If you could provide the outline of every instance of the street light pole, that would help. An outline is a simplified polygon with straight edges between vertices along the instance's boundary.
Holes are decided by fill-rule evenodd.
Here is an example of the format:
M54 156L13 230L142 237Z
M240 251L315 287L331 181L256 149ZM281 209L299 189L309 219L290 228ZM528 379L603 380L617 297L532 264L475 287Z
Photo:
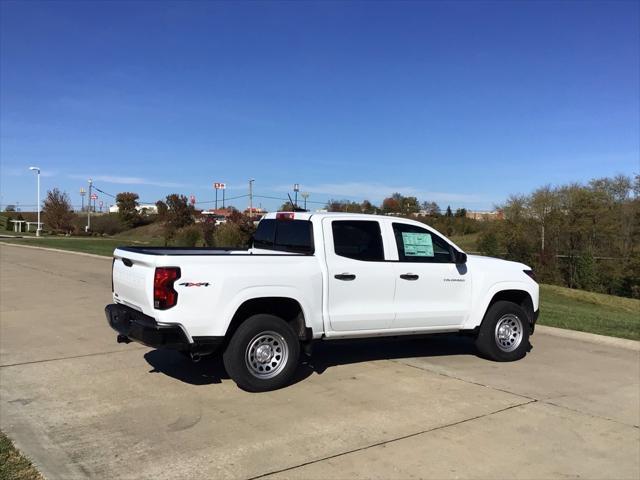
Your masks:
M307 209L307 198L309 197L309 193L308 192L305 192L301 193L302 198L303 196L304 202L304 206L305 212Z
M252 187L253 183L255 180L254 179L250 179L249 182L249 192L250 206L250 210L249 214L251 219L253 218L253 192Z
M299 184L295 183L293 187L294 187L295 197L295 209L299 208L298 207L297 201L298 197L299 188Z
M88 179L89 188L88 197L87 223L86 227L86 231L89 232L91 225L90 223L91 219L91 204L92 184L92 178Z
M38 167L30 167L30 171L35 171L37 174L37 209L38 207L37 214L37 222L36 236L39 237L41 232L41 228L40 207L40 168Z

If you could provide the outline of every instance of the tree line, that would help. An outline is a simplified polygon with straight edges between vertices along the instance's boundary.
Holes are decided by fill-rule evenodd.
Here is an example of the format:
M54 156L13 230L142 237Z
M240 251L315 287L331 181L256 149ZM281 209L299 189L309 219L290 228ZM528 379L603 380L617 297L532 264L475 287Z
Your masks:
M512 195L500 208L504 213L504 221L486 223L478 241L478 248L484 254L520 261L531 265L535 268L539 281L576 288L629 297L640 298L640 176L630 177L622 174L612 178L601 178L592 180L586 184L573 183L556 187L544 186L527 195Z
M553 187L548 185L537 189L528 195L512 195L502 204L495 207L503 212L503 220L486 222L468 218L463 207L454 211L448 206L443 212L435 201L420 201L415 197L394 193L378 206L369 201L331 200L326 205L327 211L393 215L418 219L448 236L461 236L474 234L478 237L476 250L483 254L522 262L534 267L540 282L630 297L640 298L640 177L619 176L595 179L585 184L574 183ZM205 218L196 223L198 213L183 194L171 194L156 203L158 214L150 215L138 211L138 194L131 192L121 192L116 196L119 213L92 216L92 233L110 235L155 222L161 224L165 245L234 247L246 245L255 229L253 221L239 211L234 211L224 224L216 225L214 221ZM43 207L43 221L47 230L54 232L85 234L86 217L73 213L67 193L54 189L48 192ZM281 205L281 210L291 210L295 207L289 203Z

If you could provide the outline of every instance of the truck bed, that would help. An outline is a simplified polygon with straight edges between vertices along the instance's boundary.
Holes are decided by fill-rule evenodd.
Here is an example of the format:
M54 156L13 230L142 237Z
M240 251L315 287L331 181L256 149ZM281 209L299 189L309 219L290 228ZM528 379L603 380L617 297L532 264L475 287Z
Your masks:
M118 250L140 254L155 255L177 255L181 256L188 255L219 255L240 254L249 255L254 254L247 249L216 248L212 247L162 247L140 246L121 246L116 248Z

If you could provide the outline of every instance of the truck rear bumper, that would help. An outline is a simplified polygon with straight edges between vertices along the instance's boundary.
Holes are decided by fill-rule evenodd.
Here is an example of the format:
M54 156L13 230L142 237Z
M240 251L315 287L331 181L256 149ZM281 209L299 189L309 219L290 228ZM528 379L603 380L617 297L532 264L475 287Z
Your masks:
M105 315L110 326L119 334L118 338L120 342L134 341L155 348L173 349L203 355L214 353L224 343L224 337L194 337L190 339L181 326L176 324L172 325L160 324L154 319L132 308L118 304L110 304L105 307Z

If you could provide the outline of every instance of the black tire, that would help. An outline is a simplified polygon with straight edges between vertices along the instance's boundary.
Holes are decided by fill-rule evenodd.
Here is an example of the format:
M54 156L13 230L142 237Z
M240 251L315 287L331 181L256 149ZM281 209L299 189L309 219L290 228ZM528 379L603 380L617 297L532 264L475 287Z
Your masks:
M530 324L529 319L524 309L517 304L507 301L496 301L487 311L480 327L476 342L476 346L482 356L491 360L504 362L518 360L524 357L530 349L529 337L530 333ZM520 335L519 341L517 335Z
M260 392L273 390L284 387L292 381L298 366L300 351L300 342L295 332L290 325L280 318L269 314L257 314L248 318L240 325L231 338L223 354L223 360L226 371L241 389L251 392Z

